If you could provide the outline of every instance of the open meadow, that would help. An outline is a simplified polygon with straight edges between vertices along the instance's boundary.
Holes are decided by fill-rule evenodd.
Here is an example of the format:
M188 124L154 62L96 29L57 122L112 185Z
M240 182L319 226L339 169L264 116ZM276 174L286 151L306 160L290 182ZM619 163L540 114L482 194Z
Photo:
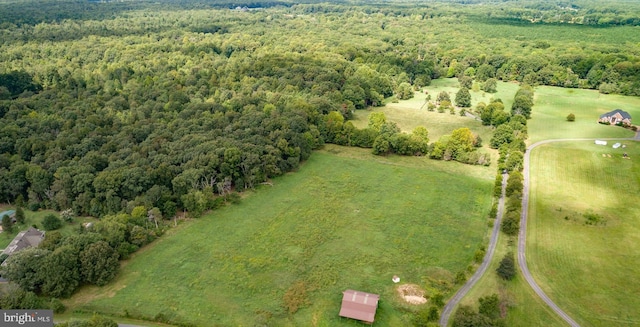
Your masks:
M402 100L395 103L389 102L383 107L372 108L371 110L359 110L355 112L353 123L357 128L366 128L368 121L368 117L371 112L380 111L385 113L387 120L396 122L403 131L409 133L417 126L425 126L429 132L430 142L437 141L439 137L449 134L456 128L467 127L477 134L484 140L483 144L487 145L493 133L492 128L482 125L481 121L468 117L460 117L458 109L453 116L448 111L441 113L434 111L428 111L425 103L427 95L431 95L432 103L440 92L448 92L452 100L459 89L459 84L457 78L433 80L430 86L424 88L425 92L415 92L414 97L408 100ZM497 93L492 94L480 91L471 91L472 101L472 107L466 110L473 110L479 102L489 103L492 98L500 98L505 104L505 110L509 110L515 94L518 88L518 84L512 83L498 82Z
M629 141L621 142L626 148L613 149L610 144L604 147L586 141L548 144L534 150L531 155L531 174L532 178L527 243L527 257L530 270L540 285L554 301L583 326L636 326L640 324L639 299L640 287L637 281L637 269L640 265L640 251L637 246L640 241L640 143ZM626 152L630 159L622 157Z
M614 126L602 125L597 123L600 115L615 109L621 109L628 112L631 116L640 118L640 98L626 96L601 94L597 91L593 90L572 89L544 86L537 86L535 90L535 104L532 110L532 119L528 121L529 139L530 144L541 140L567 138L628 138L634 135L633 131ZM568 122L565 118L572 112L575 116L575 122Z
M181 225L124 263L118 278L105 288L86 287L67 302L71 310L96 311L109 314L194 324L198 326L233 326L261 324L283 326L358 326L358 322L337 317L343 290L353 289L382 294L376 321L381 326L409 325L413 308L401 300L391 279L394 274L400 276L401 283L416 284L427 291L427 296L437 290L448 292L455 290L453 279L456 273L467 269L477 248L484 243L487 229L486 216L491 206L492 168L461 165L457 163L435 161L417 157L375 157L368 150L327 146L325 150L316 152L297 172L275 179L272 187L266 185L246 196L240 204L227 207ZM292 308L297 305L301 308L290 314L285 307Z

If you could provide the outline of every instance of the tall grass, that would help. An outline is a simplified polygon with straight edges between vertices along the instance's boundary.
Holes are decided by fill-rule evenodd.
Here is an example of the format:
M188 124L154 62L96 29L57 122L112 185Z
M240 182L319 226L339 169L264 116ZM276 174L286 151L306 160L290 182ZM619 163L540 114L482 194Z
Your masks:
M491 179L471 177L446 169L460 164L454 163L430 165L433 161L422 158L374 157L365 150L330 147L333 153L317 152L295 173L276 179L273 187L266 186L247 196L239 205L228 207L182 225L128 261L115 282L104 288L85 288L67 304L73 308L114 314L162 318L201 326L265 324L283 326L352 326L357 322L338 317L342 291L349 288L381 294L382 301L376 318L380 325L405 325L410 323L412 308L398 299L391 277L398 274L404 282L432 288L448 284L451 291L454 274L467 268L487 229L485 218L490 208ZM308 303L295 313L285 311L284 295L291 287L300 283L305 287Z

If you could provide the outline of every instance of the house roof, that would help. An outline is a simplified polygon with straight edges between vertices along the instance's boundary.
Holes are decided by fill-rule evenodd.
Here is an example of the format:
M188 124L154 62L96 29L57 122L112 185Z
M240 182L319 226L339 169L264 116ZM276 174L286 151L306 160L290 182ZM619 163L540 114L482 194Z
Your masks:
M616 109L612 111L601 115L600 118L603 118L615 115L617 113L619 113L623 118L624 119L631 119L631 117L629 113L620 109Z
M37 247L43 239L45 233L34 228L32 226L27 230L19 233L5 249L2 253L5 254L10 255L23 249L30 247Z
M375 315L377 308L380 295L352 290L347 290L343 292L343 297L341 309L339 314L340 316L354 319L370 323L374 322Z

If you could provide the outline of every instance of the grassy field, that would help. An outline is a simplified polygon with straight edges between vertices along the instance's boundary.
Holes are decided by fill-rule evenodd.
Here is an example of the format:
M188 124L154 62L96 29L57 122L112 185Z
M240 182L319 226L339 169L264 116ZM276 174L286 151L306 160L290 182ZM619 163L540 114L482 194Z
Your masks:
M184 223L125 263L117 280L104 288L86 287L66 303L74 309L153 318L161 314L175 321L187 322L202 326L251 326L257 324L285 326L359 326L357 322L338 317L342 291L349 288L382 294L377 318L380 326L408 325L412 308L401 301L390 278L396 273L405 282L433 288L451 284L455 273L468 267L478 246L483 243L487 228L485 216L489 210L493 169L485 167L469 167L470 173L484 178L472 177L448 168L462 165L412 157L374 157L366 150L328 146L325 150L316 153L295 173L276 179L273 187L265 186L245 198L241 204L225 208L199 219ZM294 283L302 283L307 293L308 304L293 315L283 309L283 296Z
M396 122L402 130L409 133L417 126L425 126L429 132L429 137L432 142L437 140L440 136L449 134L457 128L468 127L488 144L492 134L492 129L481 124L481 122L468 117L462 117L456 112L453 116L448 112L442 113L428 111L426 106L423 107L427 95L423 92L416 92L413 99L399 101L398 103L387 103L385 107L380 107L369 110L357 110L353 122L357 128L363 128L367 126L369 114L374 111L381 111L385 113L387 120ZM492 98L499 98L503 100L506 110L509 110L515 93L518 88L518 84L498 82L498 93L493 94L482 92L471 92L473 108L479 102L489 103ZM425 90L432 96L432 103L441 91L449 92L451 100L455 99L455 95L459 88L459 84L456 78L434 80Z
M532 119L528 121L530 144L536 141L554 138L607 137L633 137L633 132L618 127L601 125L596 122L600 114L616 108L622 108L631 113L632 117L640 117L640 98L611 95L601 95L597 91L568 89L541 86L536 88L536 101L532 113ZM511 326L565 326L566 324L539 299L523 278L519 277L508 283L501 281L494 272L507 249L515 252L515 245L508 246L506 236L502 235L497 250L488 274L474 287L462 303L475 306L479 297L497 293L507 300L509 307L506 323ZM546 268L548 258L544 255L533 256L530 252L533 247L547 248L552 246L556 239L571 242L573 236L563 237L566 232L555 225L547 225L546 221L536 222L536 226L545 226L545 232L554 231L554 240L537 238L530 236L537 230L533 223L529 223L530 235L527 241L530 246L527 253L528 263L539 283L542 277L547 281L555 280L556 272L533 270L532 266L542 265ZM567 293L563 291L564 283L591 278L582 274L583 270L564 267L564 263L556 261L556 267L565 272L567 280L555 282L556 291L553 300L563 297L565 301L572 301L573 297L584 298L584 289L579 286ZM602 153L617 151L618 157L607 158L614 165L606 167L607 175L595 174L605 180L613 180L618 172L624 171L626 175L628 170L624 165L630 160L620 159L621 149L615 150L609 147L596 147L596 160L603 160ZM575 199L582 199L584 195L574 190L592 189L593 194L610 196L610 190L601 188L594 190L592 185L583 185L576 186L562 185L540 180L541 184L545 185L545 189L538 192L541 196L550 189L557 190L564 190ZM595 235L589 234L581 237L585 244L555 245L583 249L582 255L589 257L590 249L588 240ZM579 301L571 306L558 300L559 304L573 316L579 314L574 310L576 306L590 307ZM565 202L557 194L545 195L545 205ZM542 167L553 170L559 163L544 158L537 163ZM609 237L604 239L599 227L580 226L579 229L598 229L594 232L604 242L611 241ZM575 144L582 144L592 151L595 146L592 142L569 143L568 148L572 149ZM593 324L596 326L619 325L612 320L607 322L603 321ZM631 177L627 181L634 183L637 191L639 178L637 174ZM607 199L587 198L584 203L599 203ZM576 114L576 121L572 123L566 121L566 116L570 113ZM616 277L625 283L632 283L631 279L623 274ZM555 154L570 160L574 159L561 151ZM623 192L625 196L634 195L633 187ZM637 254L621 254L623 258L630 256L638 260ZM576 167L572 164L563 169L571 171ZM554 260L564 257L563 253L554 255ZM581 324L588 326L583 317L578 317ZM607 295L601 295L600 302L607 301ZM537 179L537 172L532 170L531 176ZM606 279L604 283L597 283L600 287L612 280ZM627 305L623 310L632 311L632 307ZM616 166L622 160L623 166ZM551 147L557 147L561 144L555 144ZM637 321L629 325L638 325ZM532 216L531 220L538 216Z
M598 117L602 114L618 108L628 111L633 118L640 117L640 98L615 95L605 95L593 90L568 89L555 87L540 86L535 88L535 104L532 110L532 119L528 121L529 142L533 143L540 140L566 138L590 138L605 137L622 138L633 137L634 133L620 127L597 124ZM572 112L576 117L575 122L569 122L565 119Z
M538 282L548 295L583 326L640 326L640 298L640 286L637 282L637 269L640 265L640 250L637 246L640 242L640 145L636 142L622 142L628 147L615 149L596 145L591 142L573 142L546 145L533 151L531 159L532 177L527 255L530 269ZM625 151L631 159L622 158ZM590 218L595 224L587 224Z

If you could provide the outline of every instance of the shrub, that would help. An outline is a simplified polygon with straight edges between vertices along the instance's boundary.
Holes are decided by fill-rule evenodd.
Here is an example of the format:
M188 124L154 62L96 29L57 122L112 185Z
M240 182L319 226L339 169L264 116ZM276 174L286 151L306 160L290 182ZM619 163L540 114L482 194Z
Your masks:
M516 270L514 256L512 252L508 252L505 256L501 261L499 266L496 271L501 278L505 280L512 280L516 274Z
M575 115L572 113L571 113L566 117L567 121L571 122L575 121Z
M62 225L62 220L53 214L48 214L44 219L42 223L44 229L47 231L59 229Z

